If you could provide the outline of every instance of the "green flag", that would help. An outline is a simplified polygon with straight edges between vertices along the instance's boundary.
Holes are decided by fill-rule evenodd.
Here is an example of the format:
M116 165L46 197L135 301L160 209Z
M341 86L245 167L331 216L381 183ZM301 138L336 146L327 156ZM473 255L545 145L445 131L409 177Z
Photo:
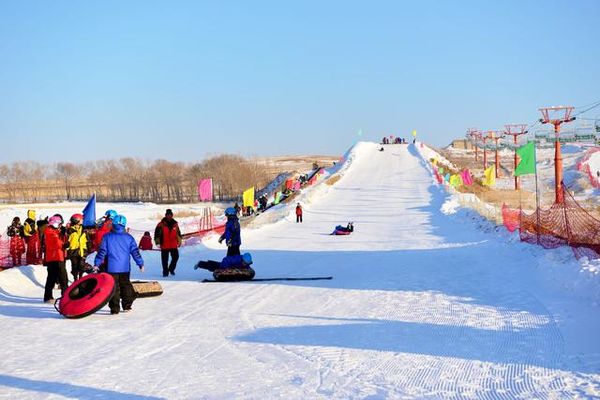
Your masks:
M514 176L518 176L530 174L535 174L536 167L535 150L535 142L528 142L525 146L519 147L516 151L517 155L520 157L520 161L515 170Z

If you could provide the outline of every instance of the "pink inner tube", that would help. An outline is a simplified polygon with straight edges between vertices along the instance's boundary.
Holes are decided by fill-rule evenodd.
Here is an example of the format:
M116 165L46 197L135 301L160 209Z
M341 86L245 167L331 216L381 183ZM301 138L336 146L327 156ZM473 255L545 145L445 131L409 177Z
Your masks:
M114 280L110 274L104 273L86 275L68 287L64 294L58 301L58 307L54 306L60 314L67 318L82 318L94 313L106 305L115 292L116 288Z

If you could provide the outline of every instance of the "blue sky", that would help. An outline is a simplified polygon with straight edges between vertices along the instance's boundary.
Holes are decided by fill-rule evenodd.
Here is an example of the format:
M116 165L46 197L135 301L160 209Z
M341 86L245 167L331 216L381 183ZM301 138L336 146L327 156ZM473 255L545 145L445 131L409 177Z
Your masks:
M584 105L600 99L600 27L600 1L360 1L85 1L4 1L0 2L0 135L3 139L0 162L35 159L42 162L91 160L130 156L143 158L194 161L216 153L228 152L246 155L315 154L341 154L356 140L361 129L365 140L378 140L384 135L408 136L415 128L423 141L445 146L452 138L462 136L467 128L496 129L507 123L534 122L539 106L563 104Z

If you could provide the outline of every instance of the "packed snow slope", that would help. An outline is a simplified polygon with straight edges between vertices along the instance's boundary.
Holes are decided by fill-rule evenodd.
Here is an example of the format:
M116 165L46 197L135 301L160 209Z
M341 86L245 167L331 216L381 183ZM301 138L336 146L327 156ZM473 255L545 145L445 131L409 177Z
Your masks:
M596 287L586 284L566 249L546 251L519 242L490 228L464 209L450 216L439 211L448 199L432 179L415 146L387 146L383 153L373 143L360 143L353 148L341 178L334 186L320 185L303 193L304 223L296 224L292 204L280 207L285 219L242 232L243 250L252 252L258 277L333 275L332 281L228 283L200 283L210 274L191 270L197 259L221 259L225 250L212 238L204 245L183 248L176 277L162 279L158 252L146 252L146 277L162 281L165 292L162 297L136 300L133 313L110 316L105 309L83 320L66 320L41 301L45 268L36 265L0 272L0 323L4 336L0 376L0 398L192 399L273 398L297 399L400 398L582 398L600 396L600 345L596 337L600 327ZM335 225L354 221L356 230L351 236L329 236Z

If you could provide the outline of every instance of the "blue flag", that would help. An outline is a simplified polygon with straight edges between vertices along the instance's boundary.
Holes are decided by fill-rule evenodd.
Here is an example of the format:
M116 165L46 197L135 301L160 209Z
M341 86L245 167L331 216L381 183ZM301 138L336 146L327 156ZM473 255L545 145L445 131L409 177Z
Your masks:
M83 223L83 228L91 228L96 226L96 195L94 194L90 199L87 204L83 211L84 218Z

